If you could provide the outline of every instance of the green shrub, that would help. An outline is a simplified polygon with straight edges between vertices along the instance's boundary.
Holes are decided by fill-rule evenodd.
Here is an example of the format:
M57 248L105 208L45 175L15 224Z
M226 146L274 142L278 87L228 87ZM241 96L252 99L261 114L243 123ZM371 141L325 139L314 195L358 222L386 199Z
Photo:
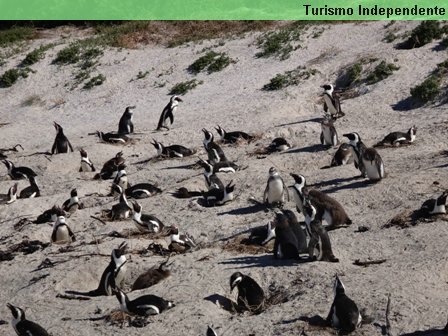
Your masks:
M410 89L411 96L416 99L422 102L426 103L433 100L440 94L441 90L441 78L436 75L432 75L420 84Z
M94 77L92 77L88 82L87 81L83 87L84 89L88 90L96 86L102 85L106 79L106 78L104 75L100 74Z
M222 70L227 67L230 63L236 62L224 53L221 53L208 67L207 69L208 73L218 72Z
M353 84L358 81L360 81L362 73L363 68L361 62L353 64L346 72L348 84L346 85L349 86Z
M175 84L171 89L169 93L171 95L175 94L182 95L193 89L198 85L202 84L203 83L202 81L198 81L195 79L192 80L183 82L182 82Z
M54 44L49 44L45 45L41 45L39 48L35 49L29 53L28 53L24 59L21 63L22 66L29 66L34 64L44 58L45 54L46 51L54 46Z
M305 80L316 74L318 71L314 69L307 70L303 67L299 67L295 69L290 71L286 71L286 72L282 74L278 74L271 79L269 83L263 86L262 90L268 91L279 90L292 85L297 85L303 80Z
M386 78L391 75L394 71L398 71L399 67L391 63L386 63L386 61L381 61L375 68L367 77L366 80L367 84L373 84L378 82Z
M208 51L205 55L200 57L187 68L187 71L193 74L197 74L202 71L207 70L208 74L220 71L226 67L231 63L236 62L225 53L217 53L214 51Z
M291 25L283 29L275 31L267 32L258 37L257 42L258 47L262 49L260 52L256 53L255 57L278 57L281 61L289 58L291 52L296 49L291 43L300 39L300 35L303 29L305 24L299 22Z
M395 33L391 32L389 32L384 36L383 41L387 43L390 43L396 40L398 37Z
M80 59L80 57L81 49L79 45L75 43L73 43L62 49L57 53L55 60L51 63L56 64L72 64L77 63Z
M31 69L26 67L27 68L19 69L12 69L8 70L1 76L0 77L0 86L3 87L10 87L14 84L15 84L17 80L21 77L25 78L28 77L28 73L31 72Z
M15 27L5 30L0 30L0 46L1 48L9 46L17 42L25 40L30 39L33 37L33 32L32 28L26 27Z
M423 21L414 29L413 29L409 38L398 46L398 48L403 49L407 49L418 48L423 46L431 42L435 39L441 38L446 29L440 26L440 21Z

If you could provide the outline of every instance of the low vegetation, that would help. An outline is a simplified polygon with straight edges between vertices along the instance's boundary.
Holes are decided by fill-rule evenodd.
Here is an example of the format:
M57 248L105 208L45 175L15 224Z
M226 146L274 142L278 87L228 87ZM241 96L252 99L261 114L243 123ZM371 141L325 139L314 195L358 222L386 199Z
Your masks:
M102 85L106 79L105 75L99 74L98 75L93 77L88 81L84 84L83 89L89 90L96 86Z
M214 51L209 51L203 56L199 58L188 67L187 71L193 74L197 74L202 71L207 71L209 74L214 72L218 72L222 70L230 64L237 62L231 58L225 53L218 53Z
M302 66L300 66L295 69L290 71L286 71L286 72L282 74L278 74L270 80L271 81L263 86L262 90L268 91L279 90L292 85L298 85L301 81L306 80L318 72L316 69L307 69Z
M25 68L17 69L16 68L10 69L5 72L4 72L2 76L0 76L0 87L10 87L16 83L19 78L27 78L29 73L29 72L33 72L30 68L26 67Z
M392 63L387 63L387 62L383 60L378 64L375 68L366 78L366 84L370 85L378 82L385 79L391 75L395 71L399 70L399 67Z
M398 70L400 67L393 63L388 63L384 60L382 60L378 63L378 58L371 58L367 57L359 60L353 64L342 70L341 74L337 81L337 86L345 88L352 88L361 84L371 85L383 80L392 75L394 71ZM372 66L376 63L375 67Z
M19 42L31 39L34 35L33 29L29 27L15 27L8 29L4 30L0 30L0 48L8 47L18 42Z
M439 39L448 32L448 26L441 26L440 21L423 21L414 29L412 31L408 39L396 46L401 49L409 49L418 48L423 46L431 42L435 39Z
M187 93L189 91L193 89L197 86L203 83L202 81L198 81L195 79L192 80L178 83L174 85L171 89L169 93L171 95L175 94L179 95L183 95Z
M54 44L45 44L47 45L42 45L38 48L35 49L26 55L24 59L22 60L21 65L22 66L30 66L36 63L42 59L44 58L45 54L46 51L51 48L54 47Z
M413 98L423 103L427 103L435 101L439 97L443 91L443 86L446 85L446 80L444 81L448 72L448 59L443 62L438 64L436 68L431 75L420 84L410 89L410 93Z

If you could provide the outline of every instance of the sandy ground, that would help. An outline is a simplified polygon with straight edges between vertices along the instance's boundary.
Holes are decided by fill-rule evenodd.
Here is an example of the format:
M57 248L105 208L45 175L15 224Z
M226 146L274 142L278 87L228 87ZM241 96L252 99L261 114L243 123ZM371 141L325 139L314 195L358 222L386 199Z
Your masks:
M71 188L76 187L86 208L78 211L67 220L78 238L71 252L62 252L59 244L27 255L18 252L13 260L0 262L0 319L11 321L6 302L26 308L28 318L44 326L54 335L166 335L205 335L207 324L214 324L219 335L335 335L335 330L317 328L300 319L317 315L326 317L333 298L332 290L334 273L338 273L345 284L348 294L375 321L362 327L354 335L381 335L384 326L387 294L392 296L390 319L396 336L446 325L448 292L447 222L439 220L404 229L381 227L403 210L418 209L424 200L436 196L448 187L447 158L439 153L447 148L448 108L444 105L400 111L391 107L409 96L409 89L422 81L446 56L446 51L435 51L436 42L414 50L398 50L382 40L386 32L385 21L324 25L325 30L317 39L306 33L300 47L285 61L255 58L257 33L226 41L221 47L216 40L169 49L158 46L146 46L136 50L106 50L98 70L108 78L104 84L89 91L66 89L74 69L69 66L55 66L50 63L62 44L47 52L45 59L32 67L37 72L8 89L1 89L0 123L9 123L0 129L1 148L21 143L25 151L7 155L17 165L27 165L37 172L42 194L40 198L19 200L10 205L0 204L1 249L5 250L25 239L50 242L51 224L29 225L18 231L12 227L24 216L32 220L44 210L67 199ZM98 297L87 301L69 300L55 297L67 290L93 290L109 260L107 256L124 239L108 237L109 232L135 228L131 220L103 224L91 218L115 202L112 198L86 195L97 192L106 195L112 182L92 180L92 174L78 173L80 158L78 152L48 157L28 154L50 150L54 139L53 121L60 123L76 150L83 147L98 168L118 151L123 150L130 182L157 181L164 193L141 201L144 212L156 215L167 225L175 225L191 234L202 247L188 253L171 257L172 276L152 288L128 294L131 299L148 292L173 300L177 307L149 319L150 324L142 329L89 320L106 314L119 307L116 297ZM314 262L301 264L274 260L271 253L250 254L229 251L217 240L248 228L267 223L273 216L270 212L251 212L250 195L261 199L271 165L277 167L287 184L291 184L290 172L301 173L312 184L341 202L354 223L351 227L330 232L330 237L339 263ZM322 116L322 106L318 104L321 84L335 81L341 68L361 57L374 57L397 63L401 68L387 79L369 87L366 94L342 102L346 116L335 124L342 142L342 133L357 131L367 145L372 145L392 130L406 130L414 124L418 127L417 141L411 147L379 149L388 177L376 185L354 178L359 173L352 165L323 170L318 168L329 164L335 148L325 149L319 145L320 125L314 119ZM212 129L218 124L227 129L262 134L262 138L248 145L223 147L227 156L247 168L234 174L221 175L224 182L235 181L238 199L221 207L203 208L194 201L174 199L169 193L182 186L203 190L204 183L201 171L181 168L206 155L202 147L202 127ZM229 277L238 270L253 277L267 293L270 286L283 286L290 296L287 302L270 307L259 315L232 315L205 298L214 295L230 297ZM238 61L219 73L197 75L204 83L186 94L176 113L174 127L168 132L154 132L161 110L169 100L168 91L175 83L194 78L185 70L206 46L218 51L224 51ZM134 119L137 143L123 148L98 142L97 138L87 134L96 130L115 131L121 115L127 105L136 105ZM281 91L266 92L259 89L277 74L300 65L318 69L320 73L301 83ZM191 158L136 164L157 154L150 142L152 137L166 144L180 143L198 149L198 154ZM128 287L141 272L165 259L148 253L144 255L128 254ZM278 136L286 136L295 147L289 152L274 154L262 159L247 154ZM29 49L53 41L62 41L72 31L54 30L44 39L33 41ZM152 241L143 237L129 237L128 242L131 251L145 249ZM364 268L352 264L355 260L388 259L385 263ZM13 182L6 176L6 169L1 170L0 193L5 194ZM20 104L31 95L39 95L44 104L24 107ZM412 29L419 22L399 22L394 25L402 32ZM45 258L60 263L51 268L35 271ZM10 59L0 70L4 72L23 58L23 53ZM11 336L14 332L10 323L0 326L0 334ZM151 70L144 79L129 82L140 71ZM167 81L165 87L155 87L154 81ZM371 229L363 233L355 232L360 225ZM26 181L19 181L19 190L27 185ZM294 209L293 202L285 207Z

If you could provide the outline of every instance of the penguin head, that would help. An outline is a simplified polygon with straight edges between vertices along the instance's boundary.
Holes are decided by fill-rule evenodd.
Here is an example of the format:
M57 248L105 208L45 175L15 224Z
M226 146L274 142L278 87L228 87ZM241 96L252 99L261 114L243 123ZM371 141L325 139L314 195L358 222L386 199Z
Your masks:
M341 280L339 278L337 274L336 273L334 285L333 291L334 289L334 294L335 296L339 294L344 294L345 292L345 287Z
M361 143L361 139L358 133L354 132L353 133L349 133L343 134L343 136L348 138L352 146L356 146L360 141Z
M9 303L7 303L7 307L10 309L13 316L13 321L17 323L17 322L22 321L26 319L24 310Z
M235 287L243 280L244 275L240 272L236 272L232 274L230 278L230 281L231 293Z
M114 259L118 259L122 257L125 253L128 245L127 244L126 242L122 242L119 246L119 247L113 250L112 253L112 258Z
M142 211L142 207L138 202L134 201L135 202L132 202L134 213L140 213Z
M170 102L172 103L177 102L183 102L183 101L179 96L175 95L174 95L170 98Z
M288 226L288 218L282 213L284 212L279 211L277 213L276 211L276 216L274 221L276 229L277 228L284 228Z
M121 186L115 183L113 183L111 189L111 194L113 195L115 192L115 197L117 197L122 194L123 190Z
M128 304L129 300L126 294L120 289L116 286L115 281L115 277L110 277L111 281L111 288L113 295L114 293L119 302L122 310L127 311L128 311L127 306L127 302Z
M57 133L61 132L63 129L60 125L55 122L53 122L53 124L55 128Z
M326 91L327 91L331 94L334 90L334 88L332 84L324 84L326 85L322 85L321 88L322 88Z
M229 195L233 194L235 186L234 184L233 186L233 180L231 180L227 185L225 188L225 191L227 195Z
M65 216L61 216L63 215L59 216L58 216L55 223L55 226L57 226L61 224L65 224L66 223L66 219Z
M179 233L179 231L177 227L175 226L171 226L169 229L169 233L172 235L178 235Z
M446 190L441 194L442 195L438 197L436 203L437 206L445 205L446 203L447 198L448 194L448 190Z
M285 150L291 148L291 146L284 138L280 137L276 138L275 138L268 147L271 150L279 151L281 150Z
M211 173L213 170L213 165L209 163L209 162L202 159L198 159L200 160L198 162L200 166L204 168L207 173Z
M125 113L132 114L133 114L133 110L137 107L135 106L128 106L127 108L126 106Z
M13 202L17 199L18 183L16 183L11 187L9 188L7 196L8 196L8 199L7 204L9 204Z
M154 141L150 143L154 146L158 153L158 155L161 155L163 151L163 145L159 142L158 142L154 139L152 140Z
M276 168L275 167L271 167L269 170L269 175L271 176L278 175L278 172Z
M87 158L88 156L86 151L82 148L78 151L80 151L80 154L82 158Z
M214 138L213 134L209 131L207 129L203 128L202 131L204 134L204 145L206 145L211 142L213 142Z
M218 125L217 124L217 128L216 126L215 128L217 132L220 136L222 138L224 138L225 134L226 134L225 130Z
M71 190L71 195L70 193L71 197L77 197L78 196L77 189L75 188Z
M3 164L5 165L9 172L10 169L11 170L14 166L14 164L9 160L2 160Z
M175 305L173 301L171 301L167 300L166 303L166 309L170 309L174 307L175 307Z
M314 220L315 217L317 212L316 208L312 205L311 201L307 198L305 198L303 202L304 214L306 218L305 219L309 218L310 222Z
M208 326L207 329L206 336L218 336L216 332L212 327L213 326Z
M294 180L295 184L292 186L290 187L296 187L301 188L305 187L306 183L305 177L302 175L298 174L290 173L290 175Z
M104 133L100 131L96 131L96 134L102 141Z
M61 216L65 217L66 214L64 210L58 206L56 205L54 205L51 209L51 221L56 222L59 216Z
M121 152L118 152L115 156L116 159L121 159L123 155L123 151L119 151Z

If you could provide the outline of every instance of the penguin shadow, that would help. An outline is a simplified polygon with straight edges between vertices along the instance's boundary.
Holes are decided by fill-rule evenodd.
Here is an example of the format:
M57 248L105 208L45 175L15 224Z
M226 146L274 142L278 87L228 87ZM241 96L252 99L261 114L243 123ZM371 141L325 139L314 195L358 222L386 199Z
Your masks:
M422 107L424 104L416 100L416 99L412 97L408 97L400 101L395 104L391 105L392 109L396 111L408 111Z
M377 183L376 181L364 180L360 181L355 181L351 183L342 185L334 186L334 187L323 190L327 193L332 193L336 192L340 190L349 189L357 189L366 188L373 184Z
M238 267L231 267L234 268L242 269L247 268L261 267L270 266L297 266L298 264L310 262L308 259L302 259L298 260L286 259L279 260L274 258L272 254L267 254L263 255L241 256L230 258L224 261L219 262L219 264L228 265L241 265Z
M421 331L416 331L409 333L404 334L400 334L400 336L444 336L448 335L448 330L442 329L433 329L435 328Z
M223 212L217 213L218 216L227 215L243 215L254 214L258 212L263 211L267 212L269 211L267 207L263 204L258 204L258 203L246 207L238 208Z
M273 126L276 127L281 127L288 126L305 123L310 122L314 122L319 123L324 119L320 117L315 117L317 118L314 118L303 120L298 121L294 122L286 123Z
M329 148L329 146L325 146L321 144L317 144L306 147L298 148L291 149L280 153L283 154L302 153L314 153L318 152L325 151Z
M338 185L344 182L347 182L352 181L358 179L358 177L349 177L345 178L337 178L325 181L320 182L313 184L308 185L311 187L313 187L320 188L329 186Z
M164 170L182 169L190 170L193 169L198 169L202 167L196 162L195 163L182 165L177 166L167 167L161 168Z

